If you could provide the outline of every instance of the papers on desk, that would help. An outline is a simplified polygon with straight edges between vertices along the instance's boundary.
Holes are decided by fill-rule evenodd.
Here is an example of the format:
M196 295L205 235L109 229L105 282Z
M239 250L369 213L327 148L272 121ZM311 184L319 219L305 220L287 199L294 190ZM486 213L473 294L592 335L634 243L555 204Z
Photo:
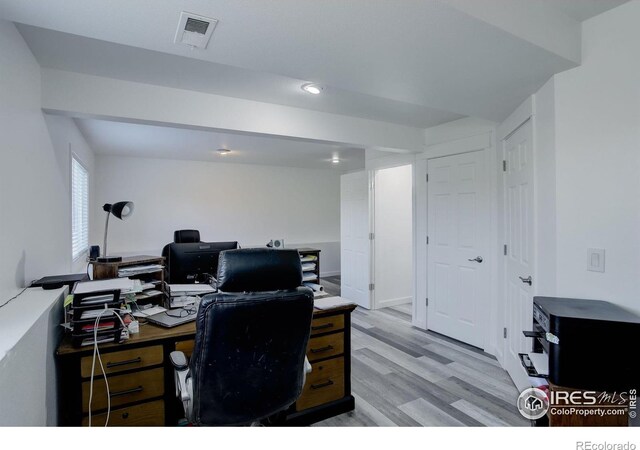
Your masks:
M314 307L321 310L326 310L331 309L337 307L349 305L357 305L352 301L348 300L341 297L326 297L317 299L319 298L314 299Z
M163 270L164 266L157 264L151 264L147 265L143 265L123 267L118 270L118 277L126 277L143 274L150 273L154 273Z
M167 284L167 290L171 298L172 297L202 295L215 292L215 288L209 284L203 283L198 284Z
M156 307L149 308L142 310L140 310L133 312L134 317L143 318L166 311L166 308L165 308L158 306L154 306Z
M302 263L311 262L317 261L318 258L316 256L312 255L307 255L303 257L301 257L301 261Z
M137 292L142 289L139 280L133 280L126 278L114 278L116 279L111 279L77 282L73 294L79 294L103 291L114 290L119 289L122 295L133 292Z
M302 266L302 270L305 271L314 271L316 268L316 264L311 262L307 262L309 263L303 263Z

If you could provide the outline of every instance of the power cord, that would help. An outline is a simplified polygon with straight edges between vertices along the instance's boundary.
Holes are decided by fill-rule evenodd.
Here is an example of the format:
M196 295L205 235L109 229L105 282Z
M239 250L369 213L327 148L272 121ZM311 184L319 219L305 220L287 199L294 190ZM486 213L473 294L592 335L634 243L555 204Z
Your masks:
M4 307L5 306L15 299L17 298L25 292L29 287L28 285L27 287L23 288L20 292L13 297L11 298L1 305L0 304L0 308Z
M96 356L97 356L104 379L107 396L107 413L104 427L107 427L109 422L111 406L109 386L106 373L102 361L98 346L98 341L97 337L99 320L105 312L110 311L113 313L126 329L126 325L118 313L119 310L105 307L98 315L94 323L94 350L92 362L92 367L90 381L88 416L89 427L92 427L92 405L94 380Z

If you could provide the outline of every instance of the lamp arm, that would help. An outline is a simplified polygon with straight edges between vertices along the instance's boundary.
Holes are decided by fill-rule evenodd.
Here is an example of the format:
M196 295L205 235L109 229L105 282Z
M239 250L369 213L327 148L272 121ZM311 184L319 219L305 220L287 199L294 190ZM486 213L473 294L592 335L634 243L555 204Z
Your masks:
M107 214L105 226L104 239L104 250L103 257L107 257L108 256L107 249L107 238L108 230L109 218L112 212L108 211Z

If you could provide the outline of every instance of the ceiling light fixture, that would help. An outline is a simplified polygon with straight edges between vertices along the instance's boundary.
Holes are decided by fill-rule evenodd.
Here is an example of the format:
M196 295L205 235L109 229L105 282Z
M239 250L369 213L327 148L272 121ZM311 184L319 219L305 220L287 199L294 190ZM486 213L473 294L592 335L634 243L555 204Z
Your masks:
M316 84L312 83L306 83L301 86L301 89L306 92L311 94L316 95L320 94L323 89L322 87Z
M218 154L222 156L227 155L231 153L231 149L221 148L216 150Z
M338 156L336 155L335 154L332 158L331 162L334 164L339 164L340 162L340 160Z

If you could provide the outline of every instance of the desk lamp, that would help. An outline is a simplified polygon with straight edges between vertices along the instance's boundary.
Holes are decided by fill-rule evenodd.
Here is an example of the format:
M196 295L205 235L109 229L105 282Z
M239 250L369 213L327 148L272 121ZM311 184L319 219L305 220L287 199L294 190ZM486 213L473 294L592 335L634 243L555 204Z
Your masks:
M102 209L107 213L104 237L104 251L103 256L98 258L98 262L118 262L122 261L122 257L118 256L108 256L107 251L107 239L109 218L112 214L119 219L123 220L132 215L134 208L133 202L129 201L124 201L111 204L105 204Z

